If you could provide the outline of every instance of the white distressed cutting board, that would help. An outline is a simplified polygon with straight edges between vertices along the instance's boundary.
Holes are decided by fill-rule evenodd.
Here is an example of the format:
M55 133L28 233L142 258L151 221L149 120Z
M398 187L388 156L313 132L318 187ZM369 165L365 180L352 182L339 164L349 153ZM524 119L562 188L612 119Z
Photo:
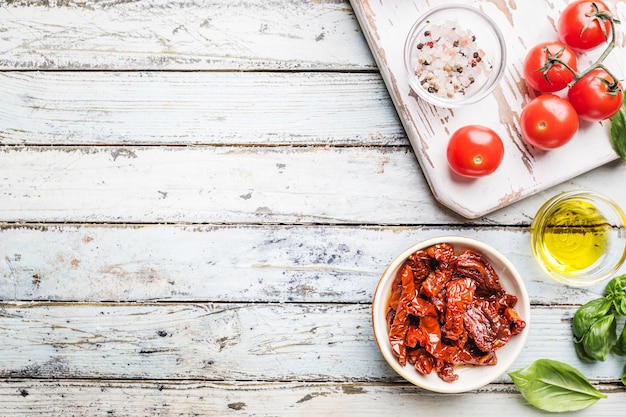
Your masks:
M576 136L564 147L547 152L530 147L522 140L519 128L519 116L524 105L533 97L522 78L523 61L527 51L536 44L545 40L557 40L556 25L559 14L567 4L567 0L481 1L461 0L456 2L472 5L484 11L498 24L507 41L507 63L505 73L494 93L476 105L460 109L446 109L433 106L420 99L410 90L403 61L404 41L411 26L420 15L432 7L449 2L437 0L425 1L375 0L350 0L422 169L437 200L454 211L468 218L476 218L602 165L617 158L611 147L609 137L610 122L583 122ZM480 179L464 179L452 173L447 165L446 150L448 137L457 129L468 124L482 124L497 131L505 143L505 156L501 166L494 174ZM626 38L622 24L617 26L617 45L605 63L619 78L624 79L624 63L626 59ZM607 2L622 22L626 22L626 0ZM596 51L592 55L579 57L579 68L583 68L602 51Z

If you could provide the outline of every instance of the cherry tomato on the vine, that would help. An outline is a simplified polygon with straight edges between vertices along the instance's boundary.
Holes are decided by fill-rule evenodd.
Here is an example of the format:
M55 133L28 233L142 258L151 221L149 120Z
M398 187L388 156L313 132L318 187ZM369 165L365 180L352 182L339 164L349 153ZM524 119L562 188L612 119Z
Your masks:
M537 97L530 101L523 109L520 118L520 125L523 137L527 142L536 147L545 150L549 150L557 148L569 142L578 130L579 123L578 116L573 106L565 99L555 95L550 94L546 94Z
M577 81L568 91L568 99L582 120L597 121L609 118L615 114L621 107L623 100L623 88L621 83L617 82L603 68L596 68Z
M449 140L447 148L447 157L450 168L459 175L474 178L486 176L494 172L500 164L504 155L504 148L502 140L496 132L491 129L484 126L476 125L468 125L459 129L452 134Z
M600 0L579 0L571 3L564 9L559 18L557 27L559 38L563 43L567 45L576 52L586 52L594 49L606 42L611 38L611 25L609 20L604 12L611 12L606 4ZM597 10L593 9L595 3Z
M572 50L562 43L557 41L541 42L529 50L525 58L523 70L525 79L528 86L541 92L556 92L562 90L573 80L575 75L572 71L578 71L576 54ZM559 63L555 63L551 66L546 66L549 56L557 58L569 66L571 70Z

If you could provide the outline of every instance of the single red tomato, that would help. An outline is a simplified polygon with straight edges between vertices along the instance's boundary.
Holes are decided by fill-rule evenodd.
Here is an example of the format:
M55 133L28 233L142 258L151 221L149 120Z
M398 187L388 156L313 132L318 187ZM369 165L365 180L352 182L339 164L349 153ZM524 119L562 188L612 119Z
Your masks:
M577 81L568 91L568 98L580 118L589 121L597 121L607 119L613 116L621 107L623 100L623 89L622 84L618 82L602 68L596 68Z
M450 168L456 173L462 176L475 178L485 176L494 172L500 164L504 155L504 148L502 140L496 132L489 128L478 125L468 125L459 129L452 134L449 140L447 148L447 157Z
M555 95L549 94L536 97L523 108L520 118L520 124L522 135L525 141L538 148L545 150L555 149L569 142L578 130L579 122L577 113L573 106L565 99Z
M608 6L603 2L599 0L579 0L569 3L559 17L557 28L559 39L576 52L586 52L596 48L609 40L611 36L611 25L610 21L612 18Z
M526 83L533 89L543 92L556 92L561 90L567 86L574 78L574 71L578 71L577 59L576 54L563 43L556 41L542 42L530 49L525 57L523 70ZM561 63L555 63L550 66L546 66L549 56L557 58L569 66L571 70Z

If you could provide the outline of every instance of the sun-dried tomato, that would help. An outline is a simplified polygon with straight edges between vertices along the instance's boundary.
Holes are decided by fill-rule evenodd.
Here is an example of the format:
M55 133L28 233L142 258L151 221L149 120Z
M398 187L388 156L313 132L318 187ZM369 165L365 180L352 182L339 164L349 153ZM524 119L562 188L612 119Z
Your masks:
M429 298L437 296L441 290L443 290L452 277L452 269L449 264L443 264L443 263L436 266L434 272L428 275L421 288L420 293Z
M398 306L402 292L403 287L402 284L402 279L401 275L398 275L392 284L391 293L388 304L387 310L387 314L386 319L389 326L393 323L394 316Z
M424 348L420 348L416 349L411 349L407 354L409 358L408 361L414 365L417 371L422 374L427 375L431 373L433 369L435 364L435 360L433 356L428 353Z
M511 333L513 335L517 335L526 327L526 323L512 307L509 307L504 310L504 316L508 319L510 323Z
M455 341L457 346L463 346L467 340L468 336L464 327L464 315L468 308L472 305L474 298L474 294L476 286L475 281L468 278L463 278L454 281L450 281L446 287L446 291L447 295L444 319L444 333L446 338L450 340Z
M479 300L466 311L463 318L468 334L474 341L479 349L484 352L489 352L494 351L505 345L511 337L510 323L505 316L499 314L497 307L497 303L485 299Z
M487 259L479 253L473 251L467 250L457 257L456 266L456 273L461 276L465 276L473 279L477 281L477 290L487 295L501 294L503 290L499 282L499 277Z
M414 276L416 283L421 283L431 271L431 262L432 258L426 252L422 250L418 250L408 257L406 261L406 265L408 265L412 268Z
M401 275L402 289L400 298L390 330L389 337L393 353L397 356L400 363L404 366L406 363L406 351L405 338L408 330L409 318L407 310L408 303L415 297L415 289L412 270L409 266L405 266Z
M440 358L444 355L441 336L441 330L438 318L438 316L425 316L420 319L419 328L421 331L420 337L418 339L421 345L432 355L437 358Z
M457 380L459 375L454 372L454 364L450 363L445 363L440 367L436 370L436 371L438 375L443 381L448 382L453 382Z
M497 365L496 350L506 344L512 336L520 333L527 325L514 308L517 302L517 297L504 291L500 284L498 275L487 259L477 252L468 250L456 256L452 244L442 243L416 252L409 256L392 285L387 318L390 327L389 338L393 351L403 366L407 363L413 364L417 371L425 375L435 371L442 380L452 382L459 377L454 371L455 365Z
M452 277L453 267L453 263L455 259L454 250L450 244L442 243L427 248L426 253L437 262L437 263L434 269L427 277L421 288L420 292L429 298L436 296L445 286Z
M451 244L445 243L436 244L426 249L426 253L432 258L438 262L447 264L451 264L455 259L455 255L454 248Z
M497 365L497 357L495 352L483 352L477 348L475 344L469 341L464 347L457 352L457 364L476 365Z
M410 302L407 308L409 313L416 317L422 317L431 316L437 318L438 314L433 304L424 299L420 297L414 297Z
M408 328L405 340L405 344L407 348L414 348L419 345L419 339L421 336L421 331L419 328L419 321L412 318L408 324ZM410 318L413 316L409 316Z

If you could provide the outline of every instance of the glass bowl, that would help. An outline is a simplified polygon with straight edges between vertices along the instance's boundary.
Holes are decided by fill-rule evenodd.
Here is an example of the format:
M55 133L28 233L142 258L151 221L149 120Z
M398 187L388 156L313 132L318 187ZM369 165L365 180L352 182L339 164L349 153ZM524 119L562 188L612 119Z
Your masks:
M564 192L551 198L539 209L530 226L531 249L534 257L541 267L552 277L562 283L572 286L583 286L595 284L612 276L620 267L626 258L626 217L622 209L613 201L607 197L592 191L582 190Z
M530 326L530 306L529 299L523 279L514 266L505 256L491 246L477 240L460 236L442 236L421 241L409 247L394 258L384 271L377 285L372 304L372 323L376 342L383 357L392 369L410 383L433 392L450 393L458 393L474 390L492 382L502 375L514 363L524 346ZM389 339L388 310L393 285L405 262L416 251L443 243L452 245L457 256L466 250L473 250L486 258L499 278L499 284L507 293L517 297L517 303L513 306L519 316L527 324L519 334L511 337L505 345L496 350L497 362L493 365L474 366L470 365L456 365L453 371L459 376L456 381L448 382L441 379L434 370L429 374L425 375L417 371L415 367L408 362L402 366L394 353Z
M433 8L420 17L411 28L406 39L404 49L404 62L410 87L420 97L430 103L442 107L453 108L475 103L487 97L497 85L504 72L506 60L506 47L502 33L494 21L480 10L471 6L450 4Z

